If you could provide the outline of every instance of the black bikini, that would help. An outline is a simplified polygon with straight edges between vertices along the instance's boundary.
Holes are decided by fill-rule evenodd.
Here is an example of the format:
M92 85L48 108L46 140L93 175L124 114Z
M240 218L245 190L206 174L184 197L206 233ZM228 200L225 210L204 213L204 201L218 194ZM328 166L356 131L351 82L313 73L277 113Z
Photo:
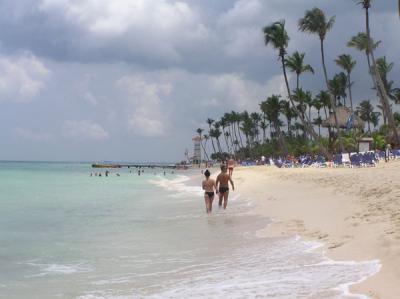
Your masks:
M214 197L214 192L205 192L206 196L207 194L210 199L213 197Z
M229 188L227 187L219 187L219 193L223 194L227 192L228 190L229 192Z

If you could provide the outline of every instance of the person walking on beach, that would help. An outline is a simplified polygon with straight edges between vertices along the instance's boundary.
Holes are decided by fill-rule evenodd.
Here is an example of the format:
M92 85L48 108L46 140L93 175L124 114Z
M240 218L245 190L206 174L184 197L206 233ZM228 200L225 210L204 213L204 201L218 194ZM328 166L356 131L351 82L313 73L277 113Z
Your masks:
M389 162L390 158L391 145L388 143L387 145L386 143L385 152L385 162Z
M235 161L232 156L228 161L227 163L228 169L228 173L231 178L232 178L233 170L235 165Z
M216 182L217 192L219 196L219 207L221 207L223 201L223 205L224 209L226 209L228 201L229 191L229 183L231 184L232 188L233 191L234 189L234 185L233 180L232 180L230 175L227 173L227 169L225 165L221 165L221 172L217 177Z
M215 194L214 192L218 189L216 189L216 184L215 180L211 179L210 176L211 174L209 170L204 171L205 179L202 183L202 188L205 192L204 196L207 214L211 214L212 210L212 205Z

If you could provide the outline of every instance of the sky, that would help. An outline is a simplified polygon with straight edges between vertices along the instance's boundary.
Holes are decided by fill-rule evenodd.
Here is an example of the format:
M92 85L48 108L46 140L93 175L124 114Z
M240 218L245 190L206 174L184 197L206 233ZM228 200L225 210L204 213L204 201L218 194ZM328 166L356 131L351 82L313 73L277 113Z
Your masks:
M69 161L183 161L185 149L192 151L193 145L191 140L197 128L206 128L206 118L217 119L227 111L257 111L259 103L272 94L286 94L276 51L264 45L262 27L284 18L290 38L289 54L296 50L306 53L306 62L315 67L315 75L305 74L301 80L303 87L317 94L323 87L318 38L297 31L297 23L306 10L318 6L329 16L336 15L335 27L327 34L326 51L328 72L331 77L340 70L333 61L339 55L345 53L352 55L358 61L353 77L355 103L368 99L375 100L366 66L366 58L355 50L345 47L351 37L364 29L364 15L362 9L352 0L164 0L0 0L0 160ZM389 76L400 87L400 63L399 59L400 37L400 21L395 0L373 1L371 12L371 26L374 39L383 41L375 56L385 56L396 65ZM295 78L291 76L292 86Z

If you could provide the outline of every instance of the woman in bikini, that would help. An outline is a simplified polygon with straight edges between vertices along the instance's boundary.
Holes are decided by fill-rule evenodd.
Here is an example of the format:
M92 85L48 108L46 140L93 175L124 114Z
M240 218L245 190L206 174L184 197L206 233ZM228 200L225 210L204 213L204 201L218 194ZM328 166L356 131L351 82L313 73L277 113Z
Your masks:
M216 189L216 185L215 180L211 179L210 176L211 174L209 170L204 171L205 179L202 183L202 188L205 192L204 196L207 214L211 214L212 210L212 204L215 194Z

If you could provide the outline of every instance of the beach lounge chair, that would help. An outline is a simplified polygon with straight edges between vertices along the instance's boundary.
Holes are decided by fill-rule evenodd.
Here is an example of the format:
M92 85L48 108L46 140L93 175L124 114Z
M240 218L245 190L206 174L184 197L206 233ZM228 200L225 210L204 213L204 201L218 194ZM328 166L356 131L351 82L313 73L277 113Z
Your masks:
M394 158L399 159L400 157L400 150L398 149L394 150L393 149L392 153L394 157Z
M314 167L321 168L327 167L327 162L326 162L324 157L322 156L318 156L313 164Z
M385 152L383 151L378 151L377 153L379 160L384 160L385 158Z
M350 159L350 155L349 153L346 153L342 154L342 164L345 166L349 166L350 168L352 164Z
M278 168L282 168L283 164L283 163L280 159L276 159L275 161L274 159L274 165L278 167Z
M334 167L338 167L342 165L343 164L342 159L342 155L340 154L335 154L333 158Z
M350 159L351 167L362 167L362 156L361 154L353 153L350 157Z
M363 166L368 167L375 167L377 162L376 160L375 153L373 152L367 152L363 154L361 154L361 159Z

